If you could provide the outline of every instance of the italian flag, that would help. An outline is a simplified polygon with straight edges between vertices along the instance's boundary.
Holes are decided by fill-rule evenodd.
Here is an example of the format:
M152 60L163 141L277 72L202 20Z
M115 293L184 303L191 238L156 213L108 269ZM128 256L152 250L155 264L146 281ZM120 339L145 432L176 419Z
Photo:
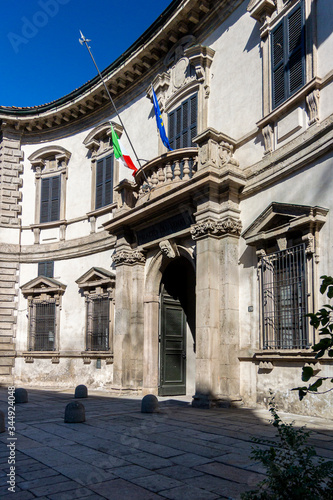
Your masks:
M134 171L132 175L134 176L137 170L125 148L121 142L113 128L111 123L110 122L111 128L111 130L112 134L111 134L113 145L115 158L120 160L124 166Z

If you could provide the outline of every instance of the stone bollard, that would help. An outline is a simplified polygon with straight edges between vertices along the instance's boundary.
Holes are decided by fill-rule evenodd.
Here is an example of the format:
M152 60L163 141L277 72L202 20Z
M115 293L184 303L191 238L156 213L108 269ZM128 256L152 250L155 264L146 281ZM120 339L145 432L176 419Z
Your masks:
M87 388L85 385L78 385L75 390L75 394L74 397L77 398L86 398L88 397L88 393Z
M26 389L22 388L16 388L15 391L15 404L27 403L28 401L28 394Z
M5 431L5 416L4 412L0 411L0 433L6 432Z
M158 400L156 396L151 394L147 394L149 395L144 396L141 403L141 412L144 413L152 413L159 412L159 407Z
M64 422L67 423L80 423L85 422L85 409L83 404L78 402L72 402L68 404L67 405L65 411Z

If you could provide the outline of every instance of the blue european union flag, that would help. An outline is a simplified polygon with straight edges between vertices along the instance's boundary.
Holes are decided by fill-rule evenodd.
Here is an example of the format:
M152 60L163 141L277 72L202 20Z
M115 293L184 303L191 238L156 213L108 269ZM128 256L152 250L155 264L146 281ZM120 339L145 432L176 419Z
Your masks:
M170 151L172 151L165 129L160 109L156 95L154 91L153 86L152 89L153 99L155 115L158 129L159 129L160 136L163 143Z

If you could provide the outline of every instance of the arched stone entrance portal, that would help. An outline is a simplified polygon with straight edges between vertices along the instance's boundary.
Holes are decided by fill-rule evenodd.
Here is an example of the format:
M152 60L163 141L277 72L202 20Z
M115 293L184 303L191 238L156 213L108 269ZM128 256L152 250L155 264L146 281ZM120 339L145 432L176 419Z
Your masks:
M170 262L163 272L160 289L160 310L159 333L159 395L168 395L194 394L195 390L195 274L192 264L184 257L178 257Z

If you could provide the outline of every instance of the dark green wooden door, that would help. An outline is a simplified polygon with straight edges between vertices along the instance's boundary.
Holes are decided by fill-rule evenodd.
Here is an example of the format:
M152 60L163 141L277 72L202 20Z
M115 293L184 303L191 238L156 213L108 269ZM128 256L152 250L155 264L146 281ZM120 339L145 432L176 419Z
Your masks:
M160 348L160 383L159 394L163 396L170 395L177 395L186 394L186 321L184 312L178 300L173 298L163 291L161 303L161 325Z

